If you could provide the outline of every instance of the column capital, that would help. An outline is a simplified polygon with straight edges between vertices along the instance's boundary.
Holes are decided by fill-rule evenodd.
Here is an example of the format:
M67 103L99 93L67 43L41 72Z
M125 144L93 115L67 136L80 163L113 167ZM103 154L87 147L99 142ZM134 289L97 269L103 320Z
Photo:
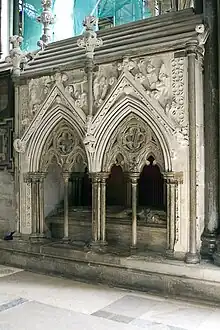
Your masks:
M196 39L191 39L193 40L189 40L186 44L186 51L187 55L196 55L198 51L199 47L199 41Z
M29 183L42 182L46 176L46 172L27 172L29 173L24 173L24 182Z
M92 172L94 173L89 173L89 177L92 179L92 183L98 183L103 182L108 178L109 174L108 172Z
M69 180L71 173L67 171L63 172L62 171L62 175L65 183L67 183Z
M169 171L171 172L163 172L163 177L166 182L166 183L171 184L177 184L175 185L182 184L183 182L183 172L175 172Z
M140 175L140 173L138 172L126 172L125 174L130 180L132 184L137 184L137 180L139 179Z

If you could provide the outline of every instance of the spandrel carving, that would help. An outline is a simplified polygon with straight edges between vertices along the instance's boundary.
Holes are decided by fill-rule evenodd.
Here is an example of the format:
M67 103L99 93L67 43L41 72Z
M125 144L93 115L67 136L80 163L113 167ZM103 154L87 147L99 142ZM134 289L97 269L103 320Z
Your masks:
M55 80L63 85L65 91L67 95L71 97L74 102L74 106L81 108L87 115L88 111L87 96L88 93L87 78L85 74L84 70L75 70L73 71L60 73L56 73L55 76Z
M31 119L32 119L41 106L43 101L45 100L51 89L54 83L54 77L50 76L46 76L36 79L31 79L29 83L29 99L30 115Z
M94 73L93 90L95 107L98 107L103 103L110 91L112 86L117 82L119 75L117 64L109 64L111 65L107 65L99 66L98 70Z

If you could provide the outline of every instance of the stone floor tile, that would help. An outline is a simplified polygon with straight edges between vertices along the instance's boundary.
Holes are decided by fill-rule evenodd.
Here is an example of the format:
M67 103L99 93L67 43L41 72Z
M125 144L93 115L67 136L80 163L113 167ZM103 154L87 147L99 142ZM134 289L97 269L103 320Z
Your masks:
M156 305L147 313L141 316L142 319L150 320L156 322L169 325L174 327L192 330L194 330L198 328L202 322L204 322L214 310L214 308L204 308L188 306L186 307L182 304L178 304L166 302L161 302Z
M91 314L103 308L126 295L126 291L124 291L100 285L93 285L85 283L76 282L71 280L27 272L23 272L0 278L0 292L4 292L4 288L7 287L7 291L9 294L13 294L19 297L23 297L29 300L35 300L43 303L62 308L66 308L81 313Z
M130 295L127 295L122 298L109 305L103 309L103 310L107 311L111 313L127 316L133 318L139 317L141 315L147 312L150 307L151 309L153 305L157 303L157 301L155 301L145 298L138 297Z
M122 330L137 330L137 327L128 324L116 322L113 321L79 313L47 305L32 301L1 313L0 322L0 330L10 329L11 330L46 330L50 329L57 330L107 330L113 329Z

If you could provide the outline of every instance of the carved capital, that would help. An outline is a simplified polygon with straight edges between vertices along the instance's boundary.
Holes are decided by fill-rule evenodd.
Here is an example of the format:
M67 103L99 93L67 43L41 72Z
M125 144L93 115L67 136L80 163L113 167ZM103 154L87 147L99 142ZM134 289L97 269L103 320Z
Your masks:
M101 184L105 184L107 179L108 178L110 173L106 172L101 172L100 175Z
M132 185L136 185L140 176L140 173L138 172L127 172L126 175L130 180Z
M66 171L62 173L63 178L65 183L68 183L71 173Z
M186 51L188 56L192 55L196 56L196 55L198 51L199 41L195 39L193 40L191 40L186 43Z
M169 171L171 172L165 172L163 173L163 177L167 184L176 184L174 185L182 184L183 182L183 172L173 172Z
M41 182L41 184L46 176L46 173L44 172L29 172L24 174L24 181L27 183L34 183Z
M96 184L100 183L101 179L101 172L92 172L94 173L89 173L89 177L91 178L92 182L92 184Z
M12 45L12 48L9 53L9 56L6 57L5 60L7 63L11 63L13 68L12 69L12 76L16 77L20 76L21 70L21 64L27 63L27 52L23 52L20 47L21 44L23 40L23 38L19 36L15 35L11 37L10 36L9 40Z

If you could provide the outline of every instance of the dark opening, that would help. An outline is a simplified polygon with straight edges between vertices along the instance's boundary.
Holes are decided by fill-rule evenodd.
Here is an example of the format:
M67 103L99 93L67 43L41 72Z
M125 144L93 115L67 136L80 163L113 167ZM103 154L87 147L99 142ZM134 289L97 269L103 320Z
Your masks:
M125 181L123 171L121 167L119 166L114 165L111 170L110 176L109 177L107 181L107 205L112 206L124 206L125 202Z
M145 165L140 176L138 188L138 193L139 205L142 206L148 207L152 209L164 210L165 208L164 191L164 181L161 173L159 167L154 163L154 159L151 155L148 159L150 163L149 165Z

